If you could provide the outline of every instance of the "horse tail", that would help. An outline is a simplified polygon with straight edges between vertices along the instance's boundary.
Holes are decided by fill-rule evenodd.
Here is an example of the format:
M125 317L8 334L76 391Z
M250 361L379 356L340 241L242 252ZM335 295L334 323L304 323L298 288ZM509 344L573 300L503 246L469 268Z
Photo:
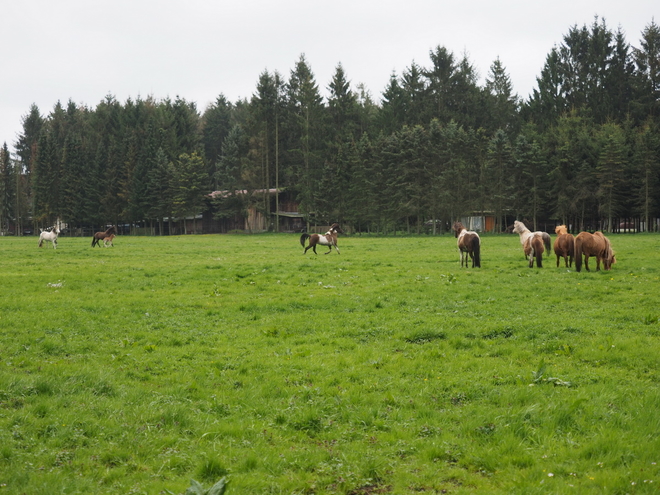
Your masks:
M537 267L540 268L542 267L543 251L543 247L544 241L538 236L534 236L530 241L531 252L529 256L529 268L533 268L534 258L536 258Z
M582 239L579 234L574 241L574 259L576 271L579 272L581 271L582 259Z
M41 237L40 237L38 245L38 247L42 247L43 242L43 238Z
M569 266L573 264L572 263L574 259L575 239L571 234L567 234L567 248L569 259Z
M310 234L306 233L303 233L300 238L300 242L302 247L305 247L305 242L310 236L311 238Z
M542 235L543 241L545 248L548 253L548 255L551 255L551 239L549 234L545 232Z
M539 241L535 247L535 253L537 265L537 268L542 268L543 252L543 242Z
M474 259L473 257L474 266L479 268L481 267L480 262L480 239L479 237L475 235L472 240L472 248Z

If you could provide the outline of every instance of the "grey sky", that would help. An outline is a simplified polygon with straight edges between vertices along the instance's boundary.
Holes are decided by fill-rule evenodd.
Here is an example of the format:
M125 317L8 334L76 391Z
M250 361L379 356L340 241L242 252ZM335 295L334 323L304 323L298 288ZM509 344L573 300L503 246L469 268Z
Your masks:
M572 25L591 25L597 14L613 31L621 26L630 45L638 47L641 30L655 18L660 23L660 2L647 0L558 0L551 2L508 0L493 1L387 0L278 0L189 0L183 1L109 0L26 0L22 2L4 2L0 40L0 143L7 142L11 149L21 129L21 120L34 102L46 116L58 100L65 104L69 99L93 108L109 93L122 102L129 98L152 96L157 99L179 96L196 103L201 112L222 93L231 101L253 95L259 74L264 70L277 71L287 79L295 63L304 52L324 96L337 64L341 63L353 87L362 82L378 102L393 70L400 75L413 61L422 66L429 66L429 51L440 45L460 56L465 52L484 80L493 61L499 56L513 83L515 92L525 99L531 93L549 50L560 43Z

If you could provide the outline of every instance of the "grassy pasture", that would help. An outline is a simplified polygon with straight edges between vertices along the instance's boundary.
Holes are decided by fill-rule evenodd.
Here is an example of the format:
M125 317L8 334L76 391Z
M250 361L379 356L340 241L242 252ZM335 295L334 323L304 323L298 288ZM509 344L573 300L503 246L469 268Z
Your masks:
M482 269L461 269L454 237L339 237L340 254L303 255L296 235L176 237L117 237L114 248L90 248L90 239L60 238L58 249L36 247L36 238L0 238L0 494L183 493L193 477L208 487L224 475L230 479L229 493L315 494L450 493L657 493L660 485L660 235L610 235L618 260L611 272L573 272L545 257L543 269L528 269L517 235L482 237Z

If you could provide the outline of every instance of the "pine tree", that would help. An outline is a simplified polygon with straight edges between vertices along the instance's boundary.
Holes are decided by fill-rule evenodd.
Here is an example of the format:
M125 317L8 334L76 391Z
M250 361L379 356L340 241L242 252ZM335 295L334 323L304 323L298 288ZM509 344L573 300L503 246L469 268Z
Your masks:
M638 95L636 99L637 110L640 120L644 120L648 116L657 119L660 115L660 27L653 19L645 28L642 33L642 38L640 41L640 48L633 50L636 69L635 75Z
M624 148L624 137L620 126L613 124L605 124L601 130L601 137L603 141L597 167L599 211L607 220L607 232L613 232L613 220L621 212L622 200L622 194L625 188L624 173L626 166L626 152Z
M498 57L491 66L487 77L485 90L489 98L489 107L492 118L492 122L489 127L493 131L501 128L508 132L516 132L519 109L519 98L513 91L513 87L510 78Z
M316 213L316 199L319 194L319 182L321 178L324 150L324 136L326 128L324 119L325 111L322 98L310 67L303 54L296 64L295 68L291 73L286 89L287 126L288 142L288 161L292 164L295 178L296 187L299 191L300 209L309 216Z
M5 234L9 231L11 219L15 218L15 185L16 181L15 174L15 168L6 141L0 149L0 232Z

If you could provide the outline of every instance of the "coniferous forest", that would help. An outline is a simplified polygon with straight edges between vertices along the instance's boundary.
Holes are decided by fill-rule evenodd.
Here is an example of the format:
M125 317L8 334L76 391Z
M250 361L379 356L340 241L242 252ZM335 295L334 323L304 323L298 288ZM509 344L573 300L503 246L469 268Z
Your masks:
M339 63L330 82L317 82L310 64L302 55L287 75L265 71L259 75L252 98L230 102L221 94L206 110L183 97L132 99L120 103L110 94L94 106L57 102L47 114L33 104L26 112L13 154L6 144L0 150L0 231L21 233L25 227L48 226L58 220L77 228L115 224L162 225L163 219L191 217L210 210L216 218L236 217L253 207L270 217L273 207L261 192L275 188L286 191L309 221L323 225L336 221L356 232L421 232L431 219L433 233L443 231L448 223L463 216L488 214L494 217L494 231L503 231L514 218L527 220L533 225L564 223L576 229L617 230L621 222L632 222L637 230L658 230L660 213L660 27L652 19L636 40L628 41L621 30L612 30L597 17L591 25L571 27L560 43L549 52L532 94L524 101L515 92L504 65L497 58L480 86L478 71L466 56L460 57L440 46L431 50L426 65L413 63L400 74L393 74L377 99L363 86L354 87ZM328 97L321 96L320 84L326 85ZM211 191L228 191L210 200Z

